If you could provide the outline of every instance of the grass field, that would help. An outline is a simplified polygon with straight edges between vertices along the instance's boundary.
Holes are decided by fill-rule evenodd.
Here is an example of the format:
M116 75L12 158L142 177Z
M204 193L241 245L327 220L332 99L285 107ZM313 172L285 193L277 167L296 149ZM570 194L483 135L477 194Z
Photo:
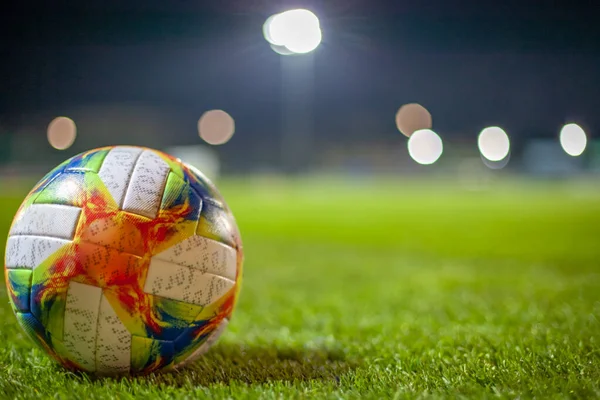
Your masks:
M97 379L65 372L56 366L23 335L10 310L3 284L0 290L0 398L196 398L418 398L423 397L600 398L600 189L557 183L503 182L486 191L468 192L448 185L380 182L345 184L327 182L311 183L301 182L224 183L220 185L241 226L246 252L244 283L240 302L227 333L205 357L184 372L129 379ZM3 238L23 193L9 195L3 188L0 200L0 232Z

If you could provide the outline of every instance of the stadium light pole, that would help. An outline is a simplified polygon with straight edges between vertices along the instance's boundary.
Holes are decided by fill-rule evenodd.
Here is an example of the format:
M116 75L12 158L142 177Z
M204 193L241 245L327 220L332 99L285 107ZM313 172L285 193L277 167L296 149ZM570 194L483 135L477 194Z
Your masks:
M267 19L263 26L263 34L273 50L281 56L282 109L282 127L281 150L282 165L290 172L300 172L310 161L312 133L314 126L314 117L312 105L314 89L314 50L319 46L322 37L319 20L312 12L302 9L296 9L273 15Z

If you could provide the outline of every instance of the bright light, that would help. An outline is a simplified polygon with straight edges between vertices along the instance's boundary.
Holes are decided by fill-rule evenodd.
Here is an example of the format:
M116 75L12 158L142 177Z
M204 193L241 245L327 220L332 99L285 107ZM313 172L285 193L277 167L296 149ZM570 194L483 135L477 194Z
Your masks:
M271 16L266 21L263 26L263 34L265 38L271 45L284 47L294 54L301 54L308 53L316 49L322 40L322 34L319 21L315 14L308 10L302 9L295 9ZM278 52L282 55L286 52Z
M263 25L263 35L266 40L272 45L279 46L281 46L281 44L276 43L272 37L271 34L271 25L273 21L278 14L276 14L271 16L267 19Z
M435 163L443 153L443 146L442 139L433 131L429 129L422 129L414 132L408 140L408 151L410 156L419 164L427 165Z
M287 56L289 55L293 55L297 54L295 53L284 46L274 45L275 44L270 44L270 46L274 52L278 53L278 54Z
M308 53L316 49L320 43L322 39L322 33L320 28L315 29L307 30L305 34L286 43L285 47L286 47L291 51L298 54L303 54Z
M505 159L509 153L510 149L510 141L508 136L502 128L496 126L492 127L488 127L482 130L478 138L478 146L481 153L487 160L495 162Z
M587 139L586 135L584 131L579 125L572 123L563 126L560 133L560 142L562 147L566 153L572 156L578 156L582 154L585 149L587 145Z
M432 126L432 117L428 110L420 104L412 103L401 106L396 115L396 125L399 131L409 138L415 131L423 129L430 129Z
M211 110L204 113L198 122L198 129L200 137L208 143L214 145L220 145L229 141L235 132L235 123L233 118L226 112L222 110Z
M67 117L57 117L49 123L47 130L47 137L51 146L58 150L64 150L69 148L74 143L76 136L76 126L73 120Z

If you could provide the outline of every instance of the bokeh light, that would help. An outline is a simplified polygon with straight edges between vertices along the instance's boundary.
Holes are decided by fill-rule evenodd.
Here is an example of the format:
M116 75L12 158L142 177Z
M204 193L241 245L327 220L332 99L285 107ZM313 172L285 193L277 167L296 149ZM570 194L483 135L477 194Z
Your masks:
M510 152L502 159L497 161L493 161L488 159L482 155L481 156L481 160L485 166L486 166L491 169L497 170L502 169L507 166L509 162L511 157Z
M47 136L49 144L57 150L65 150L72 146L76 137L76 126L74 121L67 117L57 117L49 123L47 130Z
M496 126L484 128L478 136L478 146L482 156L486 159L493 162L504 160L508 155L510 151L510 140L507 134L502 128Z
M263 25L263 35L266 40L272 45L279 46L283 46L283 44L276 43L271 34L271 25L273 21L279 14L276 14L272 15L268 18L267 19Z
M271 49L275 52L281 55L287 56L297 54L295 53L287 48L288 47L272 44L270 44Z
M322 34L319 20L315 14L308 10L304 9L295 9L271 16L265 22L263 26L263 34L266 40L270 43L272 48L280 54L289 55L284 51L279 51L279 47L285 47L293 54L301 54L308 53L316 49L322 41Z
M560 143L564 151L571 156L577 156L581 155L584 151L587 145L587 137L584 130L578 125L574 123L570 123L563 126L560 133Z
M433 164L439 159L443 152L443 145L442 140L438 134L429 129L422 129L414 132L410 137L407 145L409 154L417 163L425 165Z
M407 137L409 137L416 131L424 129L430 129L432 126L432 117L429 111L421 105L416 103L411 103L401 106L396 115L396 125L398 130Z
M209 144L214 145L220 145L229 141L235 132L235 123L233 118L226 112L222 110L210 110L202 115L198 122L198 129L200 137Z

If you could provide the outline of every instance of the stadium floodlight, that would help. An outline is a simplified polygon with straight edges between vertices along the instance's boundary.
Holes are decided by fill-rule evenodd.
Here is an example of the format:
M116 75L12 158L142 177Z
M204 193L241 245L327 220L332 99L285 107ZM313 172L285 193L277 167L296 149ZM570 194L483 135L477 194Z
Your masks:
M577 156L581 155L584 151L587 145L587 137L584 130L578 125L574 123L570 123L563 126L560 133L560 143L563 149L568 155L573 156Z
M309 53L315 50L321 42L322 38L322 34L318 17L310 11L305 9L295 9L273 15L266 20L263 26L263 34L265 38L270 44L273 50L282 55L292 55Z
M508 156L510 149L510 141L508 136L502 128L496 126L484 128L478 136L478 147L482 156L489 161L495 162L503 160Z
M314 61L314 54L310 54L318 47L322 39L322 34L319 19L313 12L305 9L294 9L273 15L267 19L263 25L263 34L273 51L281 55L306 55L302 57L281 57L282 115L281 155L282 163L290 172L300 171L307 163L311 155L311 145L312 127L314 119L313 111Z
M407 144L409 154L413 160L422 165L427 165L435 163L443 153L443 142L439 135L432 130L428 129L422 129L414 132L410 137Z

